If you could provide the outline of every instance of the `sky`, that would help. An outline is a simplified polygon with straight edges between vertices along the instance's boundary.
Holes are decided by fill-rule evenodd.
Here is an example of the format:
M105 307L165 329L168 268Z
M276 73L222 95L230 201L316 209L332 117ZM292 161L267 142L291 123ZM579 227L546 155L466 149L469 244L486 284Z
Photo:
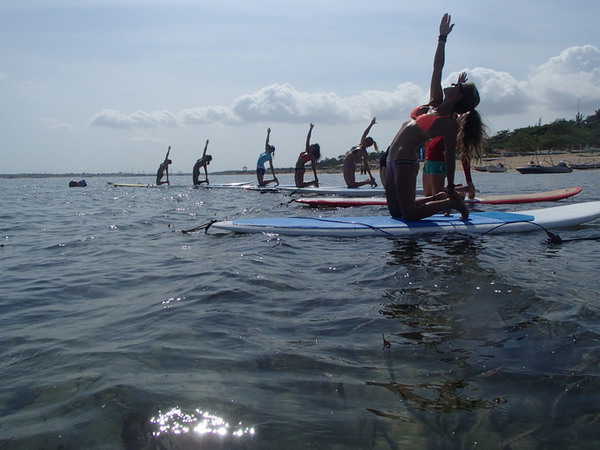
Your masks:
M253 168L265 142L267 127L272 128L271 141L276 147L274 167L292 167L304 147L309 124L315 123L311 141L320 143L324 158L338 157L356 144L373 116L378 119L370 134L384 150L414 106L427 102L432 63L442 14L449 12L455 25L446 45L444 84L450 84L464 70L482 94L479 109L491 133L576 117L578 111L586 117L600 108L600 35L597 24L600 7L599 1L501 0L450 2L438 0L415 2L392 0L285 0L3 0L0 4L0 143L2 150L0 174L37 173L100 173L129 172L154 174L171 145L172 173L190 173L206 142L213 159L208 172Z

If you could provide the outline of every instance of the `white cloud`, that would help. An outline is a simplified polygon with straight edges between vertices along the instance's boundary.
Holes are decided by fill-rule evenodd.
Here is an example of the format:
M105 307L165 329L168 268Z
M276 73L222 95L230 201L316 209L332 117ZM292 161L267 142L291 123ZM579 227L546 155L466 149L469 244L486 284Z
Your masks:
M149 128L221 123L227 125L239 125L263 122L274 123L306 123L311 122L333 125L363 122L374 116L381 120L399 120L416 105L427 101L429 93L414 83L402 83L392 91L382 91L368 90L352 96L342 97L333 92L303 92L286 83L267 86L249 94L243 95L234 100L231 106L211 106L186 109L176 112L162 110L149 112L139 111L129 114L114 110L101 111L93 116L91 125L115 128ZM481 94L482 102L479 108L489 116L498 116L533 112L542 107L551 108L561 112L569 109L579 96L595 110L600 99L600 51L596 46L588 45L568 48L535 69L526 80L518 80L507 72L481 67L466 70L470 80L476 83ZM453 72L446 77L445 85L455 81L459 72Z
M600 49L591 45L585 45L568 48L555 57L550 58L547 62L534 70L529 80L530 89L538 102L546 105L550 108L572 108L574 99L580 99L586 104L593 104L597 106L600 101Z
M473 69L463 69L467 73L470 81L475 83L479 91L481 98L481 103L478 108L483 111L486 111L495 115L512 114L524 111L532 100L528 93L528 85L527 81L520 81L516 79L508 73L487 68L477 67ZM447 78L447 83L454 82L457 78L458 72Z
M362 122L376 115L382 119L396 119L398 115L412 107L416 103L424 101L426 97L423 90L412 82L398 86L393 92L379 91L364 91L359 94L343 98L332 92L307 93L299 91L289 84L274 84L261 89L251 94L241 96L234 101L231 107L221 106L202 107L185 109L178 112L160 111L147 112L139 111L129 114L110 109L101 111L92 116L91 125L123 129L168 126L219 123L230 125L261 122L288 123L304 123L312 121L331 125L353 122Z
M139 111L129 114L124 113L111 109L107 109L94 114L91 121L91 126L102 126L114 128L121 128L125 129L142 127L145 128L163 126L170 127L178 125L177 117L172 112L164 110L147 112L143 111Z
M185 109L180 111L177 116L181 124L188 125L195 125L213 123L221 123L234 125L239 124L240 120L232 112L230 108L223 106L216 106L212 107L204 107Z

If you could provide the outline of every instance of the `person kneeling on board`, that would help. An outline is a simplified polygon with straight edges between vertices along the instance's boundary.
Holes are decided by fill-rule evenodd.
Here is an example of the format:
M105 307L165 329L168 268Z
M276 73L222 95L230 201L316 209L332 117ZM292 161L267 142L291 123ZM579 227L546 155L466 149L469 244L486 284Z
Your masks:
M442 73L447 36L453 29L449 15L445 13L440 24L438 42L434 59L434 67L430 87L430 104L417 108L411 119L403 124L390 145L386 166L388 172L385 178L385 190L388 208L392 217L413 221L422 219L451 208L459 211L463 220L469 218L469 211L454 184L456 148L468 155L476 153L481 149L485 136L485 129L480 116L475 109L481 99L474 83L455 83L443 90L441 85ZM425 142L441 135L444 139L447 186L446 192L441 192L422 201L416 201L416 184L419 165L416 152ZM463 115L458 125L455 115Z
M170 183L168 173L168 167L172 162L171 160L167 158L160 165L157 172L156 184L159 185L165 184L170 185ZM162 181L162 180L165 175L166 175L167 180L166 181Z
M374 145L375 150L378 151L377 144L368 134L371 128L376 122L375 116L364 132L358 145L354 146L346 153L343 165L343 174L345 182L349 188L355 188L369 184L373 187L377 187L377 183L371 173L368 160L367 148ZM364 168L369 177L369 178L363 181L357 182L355 177L356 169L356 161L362 159Z
M212 161L212 156L206 154L209 141L207 138L203 153L201 158L197 160L193 168L193 185L199 185L203 183L209 184L207 169L207 165ZM204 168L205 176L205 180L199 180L200 170L202 168Z
M301 188L312 186L319 187L319 181L317 175L316 166L317 160L319 160L321 155L319 143L310 144L311 134L315 124L311 123L309 129L306 140L305 151L300 154L295 166L295 186ZM305 164L310 163L314 174L314 181L304 182L304 176L306 171Z
M271 130L269 127L267 131L267 136L265 146L265 151L260 154L257 163L257 168L256 172L257 176L258 186L266 186L271 183L279 184L278 180L275 174L272 160L274 155L275 150L275 146L269 144ZM268 160L273 178L269 180L265 180L264 177L266 173L265 164Z

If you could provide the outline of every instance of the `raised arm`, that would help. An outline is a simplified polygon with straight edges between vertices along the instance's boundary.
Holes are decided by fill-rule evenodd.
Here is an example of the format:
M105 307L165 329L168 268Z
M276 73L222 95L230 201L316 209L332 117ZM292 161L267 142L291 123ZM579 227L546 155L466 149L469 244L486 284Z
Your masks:
M268 151L269 149L269 145L271 129L269 128L268 127L267 133L265 145L265 151Z
M370 130L375 123L376 125L376 119L374 116L369 125L365 130L361 138L361 143L367 138L370 131Z
M204 158L207 152L208 144L209 144L209 140L207 138L205 145L202 158Z
M444 14L440 24L438 42L434 58L433 70L430 87L430 104L438 104L442 102L443 98L443 92L441 83L443 66L445 62L445 45L448 34L452 31L454 24L451 24L451 16L448 14Z
M309 130L307 135L305 148L307 151L311 144L310 143L312 131L314 127L314 123L310 123ZM316 175L316 171L315 169L315 173Z

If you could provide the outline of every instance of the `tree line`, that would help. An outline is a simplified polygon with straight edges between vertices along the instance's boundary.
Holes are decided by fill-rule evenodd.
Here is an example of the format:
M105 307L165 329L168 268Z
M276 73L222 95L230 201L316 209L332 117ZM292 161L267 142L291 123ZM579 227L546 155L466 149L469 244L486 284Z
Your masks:
M524 154L537 151L560 150L582 150L588 148L600 148L600 108L592 115L586 117L578 113L574 120L558 119L549 124L530 126L513 130L501 130L486 140L485 155L500 152L511 154ZM319 169L338 169L343 163L344 155L331 158L325 158L319 162ZM374 152L369 152L369 164L377 168L380 154Z
M596 148L600 147L600 110L596 110L595 114L585 117L578 113L574 120L558 119L551 123L543 125L531 126L510 131L506 130L500 131L487 139L487 149L488 153L495 151L502 150L512 153L527 153L539 150L581 150L592 147Z

